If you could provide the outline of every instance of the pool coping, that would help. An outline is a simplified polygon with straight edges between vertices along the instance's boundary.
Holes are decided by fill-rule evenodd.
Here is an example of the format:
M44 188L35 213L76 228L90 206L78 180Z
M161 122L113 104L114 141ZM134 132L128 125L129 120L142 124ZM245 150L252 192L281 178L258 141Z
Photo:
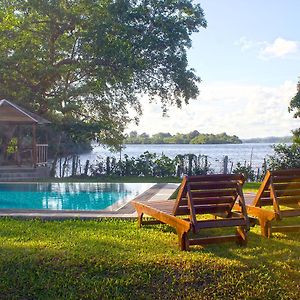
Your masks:
M77 219L89 219L110 218L133 219L137 216L134 208L130 202L133 200L144 201L150 201L165 200L169 198L174 192L179 185L174 183L154 183L153 186L148 189L140 195L130 201L118 210L114 211L97 210L93 211L86 211L82 210L78 211L64 210L46 210L12 209L0 209L0 217L7 217L27 219L31 219L36 218L46 220L54 220Z

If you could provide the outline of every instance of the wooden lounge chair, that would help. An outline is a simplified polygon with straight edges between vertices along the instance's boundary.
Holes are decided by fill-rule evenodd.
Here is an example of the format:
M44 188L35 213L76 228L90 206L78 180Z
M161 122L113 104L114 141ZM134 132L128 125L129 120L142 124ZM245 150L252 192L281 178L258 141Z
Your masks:
M150 224L165 223L175 228L177 232L181 250L188 250L190 245L202 245L232 241L236 241L239 244L247 244L247 232L249 225L242 188L245 178L241 175L219 175L187 176L184 177L180 186L176 200L154 201L143 202L132 201L138 215L138 223L139 227L143 224ZM222 227L236 227L236 233L233 235L193 238L188 237L191 230L195 233L207 228L219 228ZM233 207L237 200L240 207L240 212L234 212ZM153 217L155 220L143 220L143 214ZM177 217L179 216L188 216L188 218ZM207 215L214 216L207 219Z
M272 232L278 232L295 231L300 229L300 225L292 226L272 226L272 221L278 221L290 217L300 216L300 169L286 169L288 170L272 171L273 172L267 171L266 175L251 205L247 205L247 211L249 216L257 218L261 227L261 234L266 237L271 237Z

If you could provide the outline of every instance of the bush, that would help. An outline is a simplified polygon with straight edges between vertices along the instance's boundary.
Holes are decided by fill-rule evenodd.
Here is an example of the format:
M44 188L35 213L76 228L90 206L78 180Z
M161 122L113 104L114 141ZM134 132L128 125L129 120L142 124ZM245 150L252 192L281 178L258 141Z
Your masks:
M274 151L274 155L268 157L268 165L270 170L274 170L292 168L300 168L300 146L297 144L288 145L284 144L280 144L278 145L274 145L273 147Z
M97 163L90 168L92 176L110 175L125 176L142 176L165 177L171 177L175 176L180 177L185 174L190 175L200 175L212 172L206 156L201 155L197 156L193 154L178 155L174 158L170 158L164 154L160 156L155 153L150 153L147 151L138 157L133 157L129 158L126 154L123 159L118 161L113 157L107 157L106 159L98 157Z
M238 162L235 169L233 169L233 174L243 174L247 182L248 181L255 181L255 173L251 166L250 165L244 166L242 166L240 162Z

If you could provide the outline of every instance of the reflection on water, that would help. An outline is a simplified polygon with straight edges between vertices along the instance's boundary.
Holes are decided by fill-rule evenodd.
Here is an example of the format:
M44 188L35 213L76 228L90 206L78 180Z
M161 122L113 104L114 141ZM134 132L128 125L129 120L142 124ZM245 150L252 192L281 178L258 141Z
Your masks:
M51 183L39 183L25 184L0 184L0 208L13 209L38 209L61 210L115 210L121 207L154 184L136 183Z

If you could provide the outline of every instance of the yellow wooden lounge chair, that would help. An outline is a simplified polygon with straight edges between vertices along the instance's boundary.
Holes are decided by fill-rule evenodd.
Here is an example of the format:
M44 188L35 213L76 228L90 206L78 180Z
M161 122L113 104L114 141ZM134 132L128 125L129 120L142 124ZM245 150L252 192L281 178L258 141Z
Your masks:
M176 229L178 235L180 250L188 250L190 245L204 245L212 243L218 243L231 241L235 241L239 244L247 244L247 232L249 225L242 188L245 178L241 175L228 175L218 174L216 175L190 176L184 176L176 200L154 201L132 201L138 215L138 225L164 223L170 225ZM188 237L190 231L197 233L207 228L219 228L222 227L236 227L236 233L233 235L192 238ZM238 202L240 212L233 211L233 205ZM155 220L143 220L143 214L153 217ZM188 216L188 218L177 217L179 216ZM208 214L213 217L207 218Z
M247 205L247 211L249 216L257 218L261 227L261 234L266 237L271 237L272 232L278 232L295 231L300 229L300 225L290 226L272 226L273 221L278 221L290 217L300 216L300 169L286 169L288 170L272 171L267 171L266 175L251 205Z

